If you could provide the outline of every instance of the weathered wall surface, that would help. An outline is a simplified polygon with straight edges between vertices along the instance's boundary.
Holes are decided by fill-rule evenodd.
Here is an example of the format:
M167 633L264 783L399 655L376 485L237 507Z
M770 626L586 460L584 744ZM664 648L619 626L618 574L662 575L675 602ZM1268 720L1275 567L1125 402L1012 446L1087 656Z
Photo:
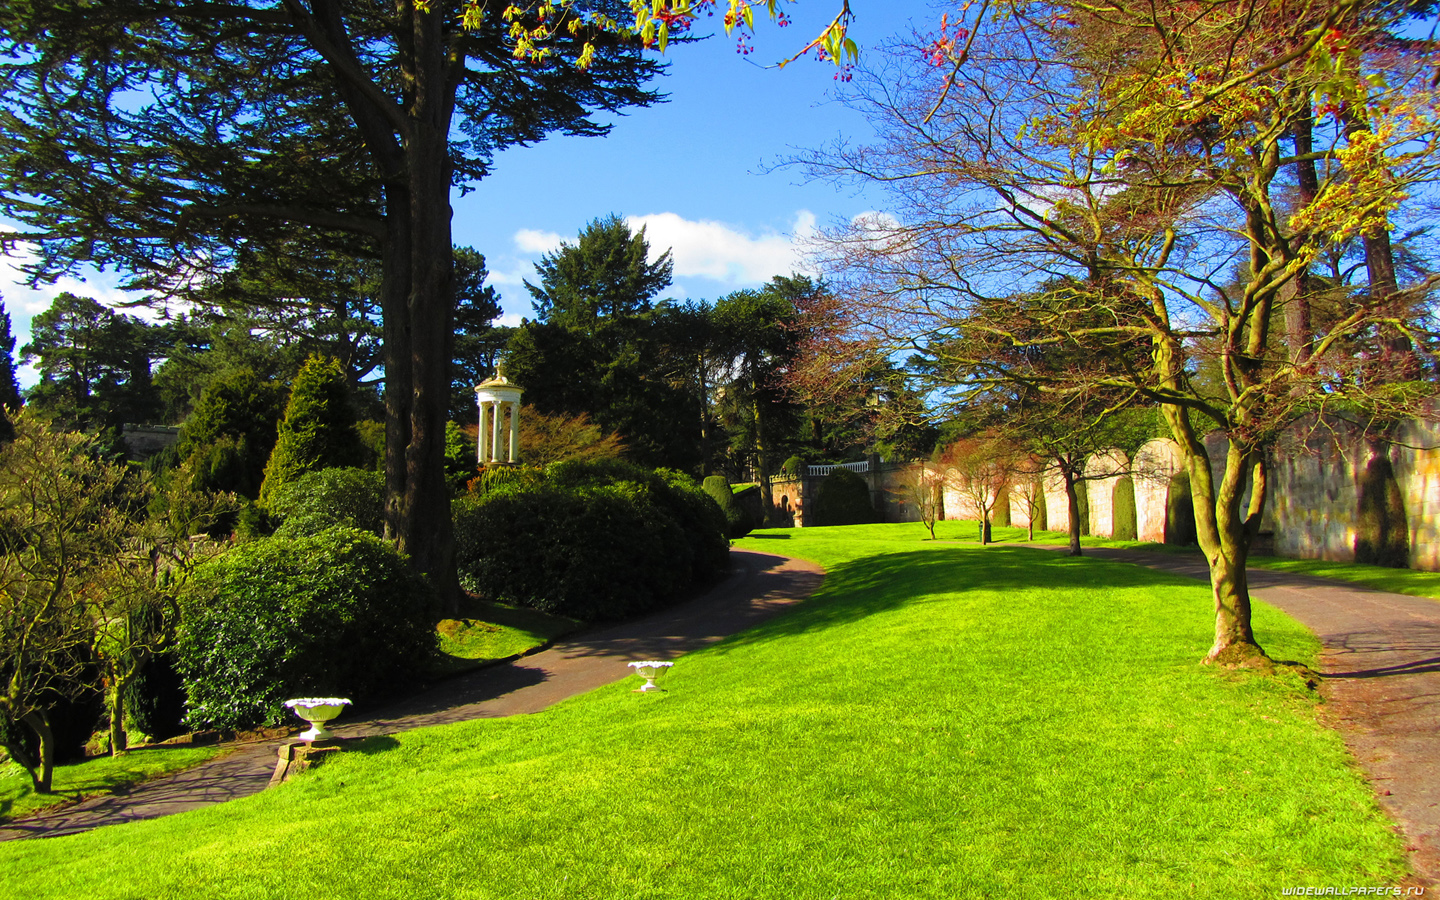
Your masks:
M1167 510L1172 479L1181 468L1181 447L1170 438L1159 438L1148 442L1140 447L1135 456L1132 475L1136 498L1137 539L1142 541L1165 542L1167 535Z
M1357 428L1343 422L1324 420L1301 423L1277 452L1273 470L1272 504L1276 552L1282 556L1348 561L1354 560L1360 507L1359 483L1373 452ZM1440 572L1440 424L1416 420L1401 427L1387 450L1404 505L1408 532L1411 568Z
M1440 572L1440 422L1412 422L1402 429L1400 438L1405 446L1401 447L1394 462L1396 478L1402 494L1406 499L1410 539L1411 568Z
M1093 455L1086 463L1085 472L1087 482L1090 534L1107 538L1113 536L1114 527L1113 514L1113 495L1116 483L1122 475L1129 470L1130 462L1124 451L1116 449Z

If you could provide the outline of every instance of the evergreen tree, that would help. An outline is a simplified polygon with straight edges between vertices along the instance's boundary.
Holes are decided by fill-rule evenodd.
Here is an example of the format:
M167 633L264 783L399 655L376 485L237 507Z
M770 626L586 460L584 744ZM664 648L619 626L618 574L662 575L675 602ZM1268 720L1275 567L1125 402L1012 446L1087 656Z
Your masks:
M14 360L15 339L13 335L11 318L2 298L0 298L0 407L8 409L17 409L21 403L20 390L16 376Z
M664 320L670 306L652 302L669 284L673 266L668 251L651 264L644 229L635 234L620 217L613 215L589 223L574 244L566 243L539 263L540 285L528 284L539 320L521 325L508 344L507 377L525 388L527 401L544 414L586 415L604 430L619 433L632 460L646 465L699 470L701 403L689 389L683 362L667 347Z
M21 163L0 169L0 210L44 242L36 267L51 275L84 264L113 266L135 274L134 286L173 294L197 283L197 268L228 271L243 247L348 253L380 259L385 372L387 530L417 570L431 574L440 590L455 589L449 492L444 477L444 437L450 393L454 308L451 195L486 176L498 151L541 141L550 134L604 135L616 111L659 101L645 85L663 66L643 56L645 37L606 25L636 14L625 0L584 0L563 20L551 3L523 3L505 15L457 0L399 4L374 0L202 3L109 0L100 5L77 3L0 4L0 44L6 55L0 85L7 114L0 121L0 157Z
M123 422L153 422L160 409L151 376L152 358L165 352L166 333L134 317L119 314L93 299L66 292L58 295L48 309L32 318L31 341L22 348L21 360L35 363L41 378L27 393L29 407L67 429L85 431L108 431L112 442L118 438Z
M267 462L276 443L278 424L284 408L284 391L277 383L260 379L251 369L233 369L212 380L201 395L193 411L182 426L176 452L193 474L195 489L236 493L253 500L258 496Z
M508 341L513 329L491 325L500 312L499 296L493 287L485 285L487 273L484 256L470 247L456 247L455 252L456 282L455 330L453 354L451 420L474 424L478 418L474 387L492 376L498 355Z
M264 478L259 494L259 504L264 506L268 498L281 486L295 480L304 473L332 467L357 466L362 458L362 449L354 427L355 421L345 374L335 359L314 355L302 367L293 384L284 417L280 422L275 447L266 466Z

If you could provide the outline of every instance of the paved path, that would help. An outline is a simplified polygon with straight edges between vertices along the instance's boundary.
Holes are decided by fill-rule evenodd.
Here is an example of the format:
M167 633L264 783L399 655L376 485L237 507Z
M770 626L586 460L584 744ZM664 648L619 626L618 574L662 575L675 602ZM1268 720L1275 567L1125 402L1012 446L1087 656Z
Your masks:
M536 712L564 699L633 675L626 661L651 658L670 659L747 629L813 593L823 581L823 569L804 561L750 551L731 550L732 573L725 580L697 598L644 619L577 636L534 655L451 679L424 693L380 710L368 719L350 722L340 718L332 730L344 737L393 733L435 724ZM50 814L0 824L0 840L73 834L104 825L157 817L253 794L265 789L275 768L280 741L241 745L227 755L166 778L135 785L126 793L89 800Z
M1280 609L1310 628L1322 642L1321 668L1328 715L1372 782L1379 803L1404 832L1414 868L1428 883L1440 883L1440 601L1385 592L1355 584L1278 571L1248 569L1248 576L1253 595ZM1085 555L1133 563L1209 581L1208 568L1200 556L1086 547Z

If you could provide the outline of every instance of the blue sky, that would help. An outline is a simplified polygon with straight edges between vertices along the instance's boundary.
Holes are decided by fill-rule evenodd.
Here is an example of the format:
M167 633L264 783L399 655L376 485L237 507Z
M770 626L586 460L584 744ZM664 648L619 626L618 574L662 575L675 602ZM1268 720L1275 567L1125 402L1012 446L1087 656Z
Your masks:
M826 0L807 0L787 7L795 22L785 29L760 24L751 56L738 56L734 40L720 33L708 41L669 49L670 73L656 82L670 102L615 118L613 133L603 138L557 138L499 154L492 175L454 203L454 241L485 253L493 283L502 294L507 324L532 313L524 279L535 280L533 263L563 240L572 240L591 219L615 213L645 227L654 253L673 249L676 281L668 296L709 300L805 267L799 243L808 229L873 209L877 200L822 184L807 184L798 169L767 170L797 149L818 146L840 135L863 139L870 132L863 119L836 99L835 67L804 58L780 70L761 67L795 52L820 30L839 5ZM0 289L15 325L18 347L27 340L29 317L46 308L55 294L66 290L108 301L127 299L105 272L36 291L24 287L0 259ZM912 17L922 28L933 15L926 2L853 1L857 18L851 33L864 50L907 28ZM720 32L718 17L700 20L698 33ZM32 382L34 373L22 372L22 382Z

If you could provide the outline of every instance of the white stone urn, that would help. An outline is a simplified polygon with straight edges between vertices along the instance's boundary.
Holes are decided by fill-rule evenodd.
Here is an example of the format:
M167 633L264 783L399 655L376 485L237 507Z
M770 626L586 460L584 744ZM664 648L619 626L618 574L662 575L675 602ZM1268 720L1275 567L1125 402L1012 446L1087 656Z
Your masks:
M628 667L636 669L636 674L645 679L645 685L633 692L646 692L663 690L654 683L664 670L673 666L673 662L653 661L639 661L627 663Z
M298 698L285 701L284 705L294 711L297 715L311 724L311 728L299 736L301 740L312 742L332 738L334 734L325 727L326 723L341 714L346 706L351 704L350 699L336 698Z

